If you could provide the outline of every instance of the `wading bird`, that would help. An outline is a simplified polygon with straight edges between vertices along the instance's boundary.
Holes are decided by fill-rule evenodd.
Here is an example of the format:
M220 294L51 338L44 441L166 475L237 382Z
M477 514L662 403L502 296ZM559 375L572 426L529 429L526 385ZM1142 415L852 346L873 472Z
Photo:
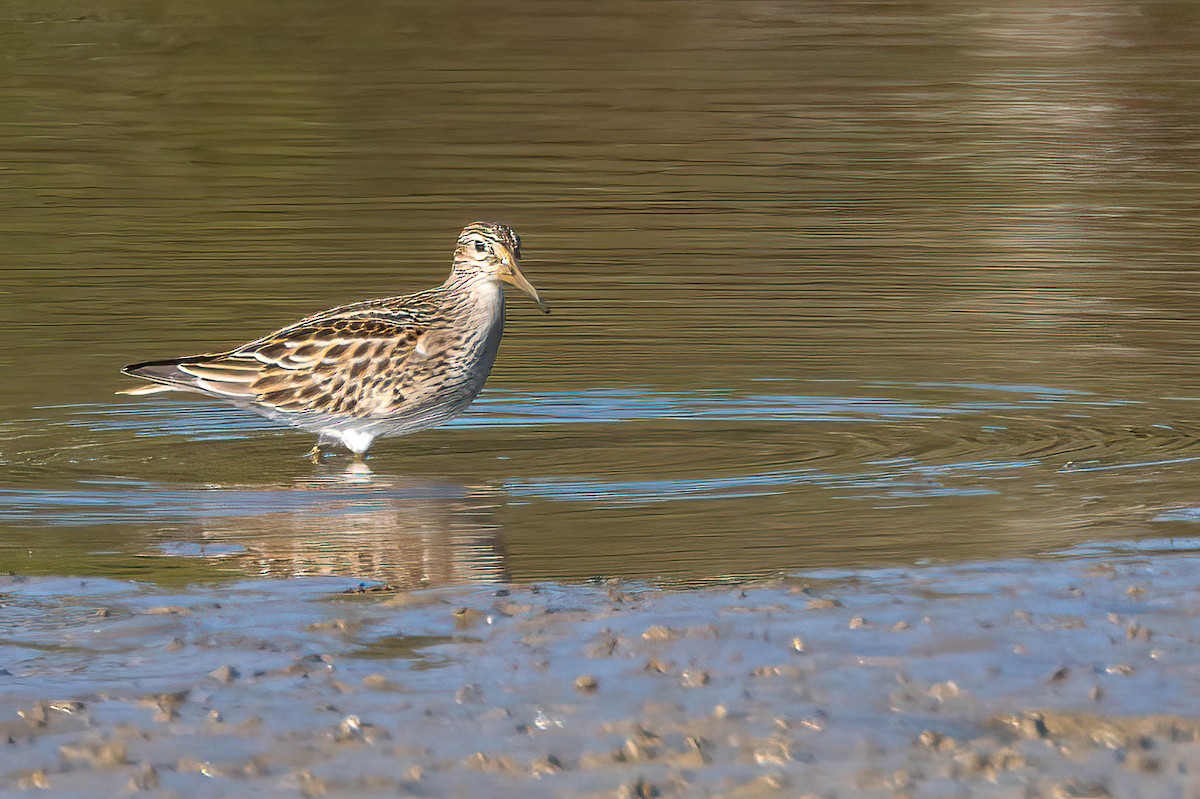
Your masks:
M549 314L549 309L519 269L520 239L510 227L477 221L464 228L456 243L451 274L441 286L413 294L359 302L326 310L226 352L144 362L124 367L123 373L153 382L118 393L137 395L176 390L201 393L319 435L310 455L316 459L325 445L340 444L361 457L378 437L404 435L443 423L463 412L482 390L497 353L504 325L504 283L517 287Z

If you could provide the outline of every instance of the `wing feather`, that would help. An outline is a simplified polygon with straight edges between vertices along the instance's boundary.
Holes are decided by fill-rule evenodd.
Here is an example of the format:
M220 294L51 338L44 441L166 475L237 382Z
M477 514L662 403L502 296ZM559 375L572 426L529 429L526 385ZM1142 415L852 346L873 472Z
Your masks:
M144 392L177 389L197 391L267 411L288 414L313 413L363 416L384 415L404 400L410 378L408 363L423 361L445 348L453 337L437 324L434 304L417 302L418 295L403 299L405 308L388 307L388 299L344 306L307 318L228 352L132 365L123 372L155 382L154 388L132 390Z

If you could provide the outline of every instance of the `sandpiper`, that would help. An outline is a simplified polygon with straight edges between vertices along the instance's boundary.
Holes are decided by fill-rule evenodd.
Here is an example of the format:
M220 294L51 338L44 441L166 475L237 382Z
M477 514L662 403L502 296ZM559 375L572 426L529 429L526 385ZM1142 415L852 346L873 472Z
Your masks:
M481 391L497 355L504 324L504 282L519 288L547 314L550 310L519 269L520 238L509 226L477 221L464 228L456 243L451 274L441 286L413 294L358 302L320 312L229 351L138 363L123 368L123 373L153 382L118 393L137 395L177 390L201 393L319 435L310 455L317 458L323 445L340 444L361 457L378 437L403 435L444 423L464 411Z

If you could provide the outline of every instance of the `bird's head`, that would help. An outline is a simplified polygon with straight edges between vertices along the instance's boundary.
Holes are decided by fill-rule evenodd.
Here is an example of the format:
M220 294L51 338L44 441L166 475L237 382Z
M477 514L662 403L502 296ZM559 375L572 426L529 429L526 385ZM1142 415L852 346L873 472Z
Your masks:
M454 255L454 270L480 275L513 285L532 299L544 313L549 313L549 308L519 269L519 262L521 254L520 239L516 232L507 226L498 223L474 222L464 228L458 239Z

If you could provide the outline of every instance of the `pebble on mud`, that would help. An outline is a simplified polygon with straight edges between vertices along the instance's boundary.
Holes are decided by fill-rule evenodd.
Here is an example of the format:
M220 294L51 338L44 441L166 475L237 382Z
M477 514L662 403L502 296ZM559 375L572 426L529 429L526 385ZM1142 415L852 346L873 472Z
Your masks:
M678 633L674 630L662 625L652 625L645 630L641 636L644 640L655 641L662 641L674 639L678 637Z
M175 771L183 773L189 772L198 773L208 778L225 777L230 776L229 772L222 768L208 761L204 761L192 758L182 758L175 765Z
M754 751L753 760L758 765L784 765L793 760L793 756L790 742L780 739L773 739Z
M227 664L221 666L209 673L209 676L223 684L229 684L240 678L240 672L231 665Z
M614 654L618 647L619 643L618 639L609 632L605 631L598 642L589 648L586 653L589 658L603 658L610 657Z
M566 765L556 756L552 754L536 759L531 764L530 769L532 776L539 777L560 772L566 769Z
M122 765L128 762L127 749L123 741L94 741L77 744L62 745L59 749L60 754L64 760L82 762L95 767L109 767Z
M17 781L17 787L22 790L35 789L46 790L50 788L50 783L47 775L44 769L36 769L20 777Z
M27 710L18 710L16 714L32 727L40 727L45 726L51 721L52 713L68 715L74 715L83 711L87 707L82 701L39 701L31 708Z
M307 630L314 632L330 632L344 634L354 633L362 624L353 623L343 618L337 618L335 619L325 620L308 625Z
M48 721L48 705L44 702L38 702L30 710L18 710L17 713L19 717L23 719L32 727L41 727L46 725Z
M668 673L673 669L673 664L665 662L657 658L652 658L647 660L643 668L646 671L662 674Z
M487 614L477 609L466 607L461 607L453 611L454 621L456 628L463 629L471 627L488 618Z
M654 785L639 777L638 779L633 782L622 785L616 794L617 799L654 799L662 795L661 791Z
M634 735L626 739L623 747L614 751L613 760L620 762L638 762L656 759L659 755L661 740L655 733L640 727Z
M364 687L374 690L378 690L395 691L400 690L400 686L385 675L381 673L373 673L363 677L361 682Z
M1153 635L1152 631L1140 624L1135 622L1130 622L1126 629L1126 636L1127 640L1140 640L1145 642L1149 642Z
M1056 799L1110 799L1112 795L1109 790L1099 783L1085 783L1074 779L1055 786L1051 795Z
M951 751L955 749L956 745L955 739L933 730L926 730L919 734L916 739L916 743L922 747L938 751Z
M583 692L595 692L598 688L598 681L593 675L579 675L574 682L575 688Z
M357 741L373 742L378 736L379 731L372 725L365 723L356 715L347 715L338 725L332 733L333 740L338 742Z
M153 717L155 721L162 723L170 722L178 718L178 709L188 697L189 691L185 690L180 692L159 694L148 697L143 701L148 704L152 704L158 711Z
M785 776L777 774L761 775L751 781L740 786L731 793L724 795L731 799L761 799L766 796L780 795L780 792L789 787L789 781ZM797 799L816 799L814 794L805 794Z
M1070 675L1071 671L1069 667L1063 666L1054 671L1047 679L1047 683L1057 683L1065 681Z
M1124 762L1121 764L1128 770L1137 773L1156 773L1161 772L1163 768L1163 764L1161 760L1145 752L1139 751L1127 752Z
M312 774L311 772L304 770L299 773L296 778L301 795L307 799L324 795L329 790L326 781Z
M793 665L768 665L755 667L751 672L751 675L756 678L769 678L785 676L792 679L800 679L803 673L799 666Z
M482 772L517 774L520 770L510 758L490 756L480 750L462 760L463 766L472 770Z
M929 695L936 700L941 701L959 696L961 692L959 686L953 681L945 681L932 685L929 690Z
M527 614L535 610L535 606L527 603L507 602L501 602L494 606L495 610L502 615L510 617Z
M481 685L474 683L469 683L461 686L455 693L455 700L457 704L482 704L484 700L484 691Z
M694 736L687 736L684 742L688 745L689 752L693 753L699 762L690 765L696 766L709 764L714 760L710 752L711 746L707 740Z

